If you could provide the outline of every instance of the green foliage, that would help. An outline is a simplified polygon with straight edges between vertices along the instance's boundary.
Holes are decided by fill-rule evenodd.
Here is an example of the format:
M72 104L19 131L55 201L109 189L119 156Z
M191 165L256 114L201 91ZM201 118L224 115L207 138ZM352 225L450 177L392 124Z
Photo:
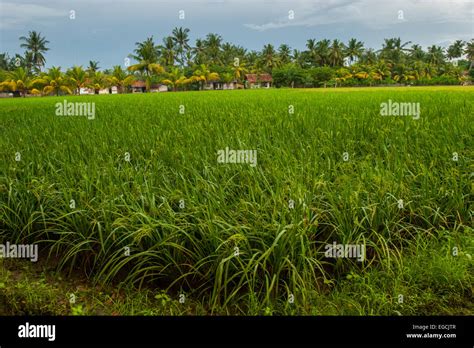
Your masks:
M303 309L311 305L311 294L322 290L349 272L364 271L381 262L400 263L402 251L409 245L432 236L435 231L448 230L466 236L472 223L470 161L473 156L472 90L467 87L343 89L198 92L139 95L66 97L68 101L96 102L96 119L55 116L55 103L64 101L64 97L3 100L0 106L2 136L0 142L0 241L38 243L45 256L59 260L59 267L65 271L80 271L99 283L116 283L138 287L157 286L173 292L183 291L207 306L209 312L262 313L293 294ZM324 245L334 241L365 244L369 251L367 261L362 263L349 259L329 259L324 257ZM216 151L226 148L258 150L258 165L254 168L244 164L217 164ZM389 100L421 103L421 118L380 116L380 104ZM406 203L402 210L396 206L400 198ZM179 105L186 105L185 115L179 114ZM294 105L295 114L288 115L288 105ZM289 199L296 201L294 210L289 208ZM348 152L349 161L342 161L343 152ZM70 199L76 200L75 209L69 206ZM21 161L15 161L16 152L21 153ZM131 157L129 162L123 158L127 151ZM452 161L453 151L460 157ZM130 247L130 256L123 252Z
M335 74L334 70L332 68L328 67L318 67L311 70L311 76L313 77L315 86L324 87L322 86L326 87L328 83L332 80Z
M306 81L307 73L304 69L294 64L290 63L285 65L280 68L273 69L273 81L276 87L304 87Z

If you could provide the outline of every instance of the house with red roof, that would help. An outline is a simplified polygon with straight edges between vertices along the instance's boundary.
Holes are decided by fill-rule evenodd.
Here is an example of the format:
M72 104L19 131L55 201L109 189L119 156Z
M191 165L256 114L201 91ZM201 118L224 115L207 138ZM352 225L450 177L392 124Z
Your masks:
M246 74L245 76L245 80L247 88L270 88L272 84L273 80L271 75L267 73L264 73L260 74Z

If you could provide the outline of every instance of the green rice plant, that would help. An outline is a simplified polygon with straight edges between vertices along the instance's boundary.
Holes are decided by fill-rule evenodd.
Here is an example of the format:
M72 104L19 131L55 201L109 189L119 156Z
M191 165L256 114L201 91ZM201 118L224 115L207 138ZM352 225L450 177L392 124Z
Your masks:
M67 96L67 101L96 102L96 118L55 116L55 103L64 101L63 97L0 100L0 242L38 243L46 257L59 259L58 266L71 272L82 272L94 282L153 287L191 295L212 313L237 313L273 314L280 308L295 314L310 311L314 296L353 274L369 271L375 267L403 267L404 253L426 239L437 238L440 230L458 231L465 236L472 226L473 90L467 87L409 88L376 89L261 90L198 92L105 96ZM381 117L380 104L390 99L399 102L415 102L421 104L421 117ZM333 243L365 245L366 260L325 258L325 245ZM217 163L217 151L227 148L257 150L257 166L244 163ZM180 105L185 106L185 114L179 114ZM359 313L366 313L359 302ZM292 105L295 113L287 112Z

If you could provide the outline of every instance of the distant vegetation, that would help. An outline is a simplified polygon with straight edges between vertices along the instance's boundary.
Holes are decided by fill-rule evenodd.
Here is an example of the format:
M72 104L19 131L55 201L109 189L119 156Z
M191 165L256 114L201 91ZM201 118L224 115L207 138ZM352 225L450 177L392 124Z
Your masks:
M127 92L135 79L145 81L147 91L152 84L165 83L172 90L198 90L211 81L243 83L246 73L262 74L267 73L272 74L275 87L375 86L399 84L422 85L454 85L471 83L474 73L474 40L467 42L458 39L446 49L432 44L425 52L420 45L404 42L399 38L386 39L379 51L364 47L363 43L352 37L346 44L338 40L307 40L306 49L301 51L282 43L278 48L266 43L261 51L249 51L243 47L225 42L219 34L211 33L202 39L198 38L192 46L189 37L189 29L180 27L173 30L171 35L164 38L161 43L156 43L152 36L136 44L136 48L123 64L100 71L99 62L90 61L87 67L77 66L67 68L53 67L43 72L46 61L44 54L48 51L48 41L36 31L30 32L28 36L20 38L24 54L17 54L11 57L6 53L0 54L0 91L13 92L21 95L32 94L50 95L69 94L78 94L81 88L89 88L96 91L113 86L117 87L119 93Z

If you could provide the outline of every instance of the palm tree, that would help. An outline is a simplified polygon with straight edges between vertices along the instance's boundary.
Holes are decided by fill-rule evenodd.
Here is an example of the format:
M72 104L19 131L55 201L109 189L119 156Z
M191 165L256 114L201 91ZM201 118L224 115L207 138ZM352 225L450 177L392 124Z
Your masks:
M108 86L108 82L106 76L106 75L99 71L95 71L91 76L89 84L89 88L93 89L95 94L99 94L99 91L107 87Z
M357 59L361 57L364 51L364 46L362 42L358 41L354 38L351 38L348 43L347 47L345 51L345 54L349 59L351 63L357 58Z
M384 39L384 44L381 50L380 50L382 58L392 62L397 63L401 62L404 57L404 53L410 50L405 47L412 42L410 41L406 42L402 44L401 38L396 38Z
M350 71L346 68L343 67L343 68L338 69L336 72L336 78L334 79L335 85L336 88L338 82L343 82L353 77L353 76Z
M41 33L34 31L30 31L28 37L22 36L20 38L21 41L25 41L19 47L26 48L31 54L31 59L36 70L41 72L41 67L45 65L45 58L43 54L50 49L45 46L50 42L46 40L46 38L41 36Z
M329 62L329 54L330 40L326 39L325 39L318 41L316 45L316 54L318 63L322 66L328 64Z
M316 66L318 61L318 56L316 40L314 39L308 39L306 43L306 47L308 50L307 52L309 56L313 66Z
M291 58L293 63L300 67L302 66L302 62L301 60L302 54L300 50L294 49L292 53L292 54Z
M412 70L411 72L408 67L403 64L398 64L394 69L393 75L393 79L398 82L407 82L415 79L415 75Z
M270 73L272 72L273 68L278 67L280 64L280 60L272 44L268 44L263 47L263 49L261 55L261 62L264 68L265 69Z
M186 53L190 48L189 43L188 45L189 39L188 35L190 30L188 28L184 28L184 29L181 27L177 28L177 27L173 29L172 34L172 40L177 48L177 52L180 57L180 63L182 68L183 68L185 63Z
M36 72L40 72L40 71L35 65L33 52L29 51L27 51L26 50L25 55L23 62L24 65L29 72L33 72L33 70Z
M220 63L225 66L231 64L237 56L236 51L236 47L230 43L226 42L221 47Z
M426 64L424 61L418 60L412 64L412 69L415 80L419 80L425 77L425 70Z
M91 76L92 75L101 68L99 66L98 64L100 63L97 61L89 61L89 65L87 69L87 73Z
M223 83L228 84L234 81L234 75L231 73L225 73L221 74L220 78Z
M0 54L0 70L8 70L9 66L10 57L9 57L8 53L5 52Z
M463 77L463 69L459 67L451 65L452 64L448 64L444 66L444 70L443 75L455 78L459 81L461 81Z
M233 79L234 79L239 82L241 82L243 77L248 71L248 70L245 63L244 62L240 62L239 65L236 66L232 64L231 67L231 68L233 75Z
M30 89L34 95L40 92L32 87L35 87L36 82L26 69L20 67L15 70L7 73L6 74L6 80L0 83L0 90L6 90L19 93L19 95L25 97Z
M257 51L253 50L252 50L245 55L245 59L249 67L253 68L258 64L259 58L259 54Z
M461 57L463 54L464 42L461 40L457 40L447 48L447 58L449 59L453 59Z
M127 72L123 70L121 66L119 65L118 65L113 67L113 70L111 75L108 79L111 86L117 86L118 92L119 93L123 93L126 87L130 86L136 78L132 75L127 74Z
M134 72L138 71L145 75L146 83L146 90L149 91L151 86L151 81L152 75L156 74L160 74L165 71L163 67L158 63L159 55L158 51L159 47L155 46L153 41L153 37L149 37L143 42L137 42L136 45L137 47L134 51L136 55L131 55L132 58L138 61L138 63L130 66L127 70Z
M474 39L467 43L466 44L466 48L465 46L464 53L466 54L467 58L470 62L469 70L471 70L473 68L474 64Z
M162 83L168 85L172 87L173 91L176 91L179 86L183 86L192 82L194 81L185 77L178 68L174 68L167 74L167 78L162 81Z
M215 64L219 63L219 58L222 39L220 35L212 33L209 33L204 41L204 44L206 55L211 62L211 63Z
M219 79L219 74L215 72L211 72L206 65L202 64L200 65L199 65L197 70L195 70L192 78L190 79L193 81L200 82L201 86L200 85L200 89L203 89L204 85L210 81L214 81Z
M369 67L362 64L355 64L351 66L351 73L353 76L354 77L360 80L365 80L371 78L373 75L370 70Z
M163 38L163 45L159 46L158 48L160 52L161 57L161 61L166 67L170 67L174 65L175 57L176 53L175 48L175 44L172 37L168 36L169 37Z
M430 79L438 74L438 70L436 66L430 63L426 64L425 63L424 70L424 76L425 76L429 79Z
M344 59L345 55L344 56L345 47L343 43L336 39L334 39L330 47L329 56L330 62L332 66L342 66L343 64Z
M440 46L433 45L428 48L428 50L427 57L429 62L433 64L438 65L442 63L444 63L445 56L443 50Z
M64 75L61 71L60 67L53 67L48 70L48 72L44 74L39 78L33 81L38 84L43 85L43 94L47 95L52 94L58 96L61 92L69 94L73 94L73 93L69 86L70 82Z
M377 55L375 51L373 49L369 48L370 49L365 50L362 55L360 59L360 62L366 64L372 65L376 63L377 59Z
M197 39L194 48L192 48L192 53L194 56L194 63L197 65L204 64L206 63L205 44L204 40L200 39Z
M391 75L390 65L388 64L382 59L372 66L372 72L371 70L372 78L375 80L381 81L387 78Z
M415 45L412 45L409 51L410 51L410 58L414 59L416 61L421 61L425 59L426 55L421 46L417 44L413 44Z
M76 94L80 94L80 89L84 87L86 85L87 81L87 75L86 71L83 70L82 66L74 66L66 72L66 75L69 79L72 85L74 86L74 90Z

